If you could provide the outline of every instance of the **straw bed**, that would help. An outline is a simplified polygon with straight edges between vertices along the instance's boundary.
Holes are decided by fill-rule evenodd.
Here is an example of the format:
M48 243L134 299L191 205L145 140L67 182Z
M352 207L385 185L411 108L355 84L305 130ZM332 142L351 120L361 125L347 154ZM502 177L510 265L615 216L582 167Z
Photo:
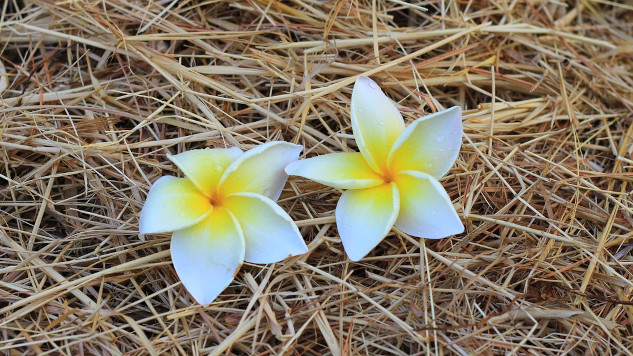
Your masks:
M193 355L214 354L369 355L460 354L631 355L633 347L633 32L633 7L608 0L552 1L416 1L384 0L118 1L9 0L0 4L0 58L6 69L7 88L0 94L0 351L7 355ZM457 162L442 181L466 227L466 233L440 240L423 240L395 229L363 260L354 264L344 254L333 215L341 191L291 176L279 202L298 224L311 252L273 265L244 264L233 283L208 308L197 305L178 280L169 256L169 234L138 236L138 215L151 184L161 176L180 174L165 155L203 147L239 147L245 150L274 139L304 144L303 157L357 149L350 124L350 96L357 75L370 75L397 104L407 121L457 104L464 109L464 140Z

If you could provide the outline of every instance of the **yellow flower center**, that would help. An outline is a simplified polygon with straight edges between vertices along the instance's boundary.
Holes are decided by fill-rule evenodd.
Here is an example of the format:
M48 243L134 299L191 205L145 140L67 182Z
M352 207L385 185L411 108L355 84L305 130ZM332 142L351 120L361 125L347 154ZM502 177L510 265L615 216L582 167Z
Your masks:
M392 183L394 180L394 179L393 175L389 172L388 172L381 175L383 180L386 184Z
M209 198L209 200L211 204L214 208L221 207L224 199L224 197L220 194L216 192Z

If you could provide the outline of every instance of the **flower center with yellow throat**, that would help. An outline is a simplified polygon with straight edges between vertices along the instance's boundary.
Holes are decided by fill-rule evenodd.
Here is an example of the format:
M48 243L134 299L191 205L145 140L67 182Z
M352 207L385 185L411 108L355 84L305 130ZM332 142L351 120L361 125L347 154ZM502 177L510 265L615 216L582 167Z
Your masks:
M383 180L385 184L389 184L395 181L395 174L393 174L388 168L383 171L384 172L379 173Z
M221 193L215 192L210 198L209 196L209 201L214 208L217 208L222 206L224 198Z

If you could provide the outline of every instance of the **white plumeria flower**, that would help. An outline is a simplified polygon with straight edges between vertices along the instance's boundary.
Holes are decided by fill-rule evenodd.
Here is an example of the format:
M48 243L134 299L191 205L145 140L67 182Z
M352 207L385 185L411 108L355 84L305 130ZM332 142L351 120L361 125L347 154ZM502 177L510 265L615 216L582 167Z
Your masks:
M152 186L140 215L139 226L140 234L173 232L171 243L171 255L175 269L183 284L199 304L207 304L213 301L231 282L244 260L255 263L271 263L280 261L288 257L305 253L308 249L293 221L275 202L279 197L288 177L283 168L298 158L303 146L277 141L261 145L244 153L239 148L191 150L168 158L184 172L186 179L169 176L161 177Z
M328 154L291 163L285 170L289 174L304 177L334 188L347 189L340 198L335 213L338 230L346 252L351 260L358 261L368 254L390 231L394 224L405 233L424 238L436 239L463 232L464 228L446 192L437 179L446 174L454 163L460 150L462 134L461 108L455 107L420 118L405 128L404 120L394 104L369 77L360 76L354 86L351 102L351 118L353 131L360 153L354 152Z

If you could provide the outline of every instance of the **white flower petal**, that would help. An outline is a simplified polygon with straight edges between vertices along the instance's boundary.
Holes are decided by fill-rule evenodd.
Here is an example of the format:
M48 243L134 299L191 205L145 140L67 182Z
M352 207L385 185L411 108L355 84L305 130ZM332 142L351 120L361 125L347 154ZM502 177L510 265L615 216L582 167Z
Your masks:
M276 201L279 197L288 177L283 169L291 162L296 161L303 147L302 146L280 141L273 141L258 146L248 151L241 156L226 169L219 183L219 193L223 196L233 193L250 192L263 195Z
M271 263L280 261L288 257L302 254L308 251L307 247L297 227L288 214L269 198L253 193L236 193L226 197L223 202L223 206L234 214L240 224L244 235L246 250L245 260L254 263Z
M457 214L448 195L440 183L431 175L415 171L403 171L395 178L400 192L400 212L395 225L406 233L414 236L432 239L437 239L464 232L464 227Z
M230 284L239 268L243 262L245 249L243 235L238 222L226 209L216 208L207 218L192 227L174 232L171 242L171 254L173 263L177 273L183 284L198 303L204 305L210 303Z
M341 189L358 189L367 188L379 185L383 183L382 177L375 173L366 162L362 154L355 152L346 152L329 154L292 162L285 169L288 174L304 177L328 186Z
M406 170L413 170L428 173L438 179L445 175L453 165L459 153L462 141L462 130L461 109L457 106L422 117L412 123L406 129L393 146L389 159L391 171L395 173Z
M378 172L386 172L388 154L391 150L393 144L404 129L404 122L402 116L393 102L383 93L375 82L366 76L359 76L354 86L351 102L351 118L353 131L358 147L370 166Z
M399 196L398 189L394 183L390 183L375 187L357 190L348 190L344 192L339 200L336 210L336 219L338 231L347 254L352 261L358 261L368 254L390 231L397 217L399 209Z
M157 180L152 186L146 200L139 217L139 230L140 234L169 232L188 227L193 225L199 222L211 213L212 207L208 198L203 195L193 184L189 179L164 176Z
M177 165L179 169L183 171L187 178L191 180L202 193L211 198L216 192L218 183L224 172L229 165L242 155L242 151L239 148L233 147L226 149L200 149L187 151L173 156L168 156L169 159Z

